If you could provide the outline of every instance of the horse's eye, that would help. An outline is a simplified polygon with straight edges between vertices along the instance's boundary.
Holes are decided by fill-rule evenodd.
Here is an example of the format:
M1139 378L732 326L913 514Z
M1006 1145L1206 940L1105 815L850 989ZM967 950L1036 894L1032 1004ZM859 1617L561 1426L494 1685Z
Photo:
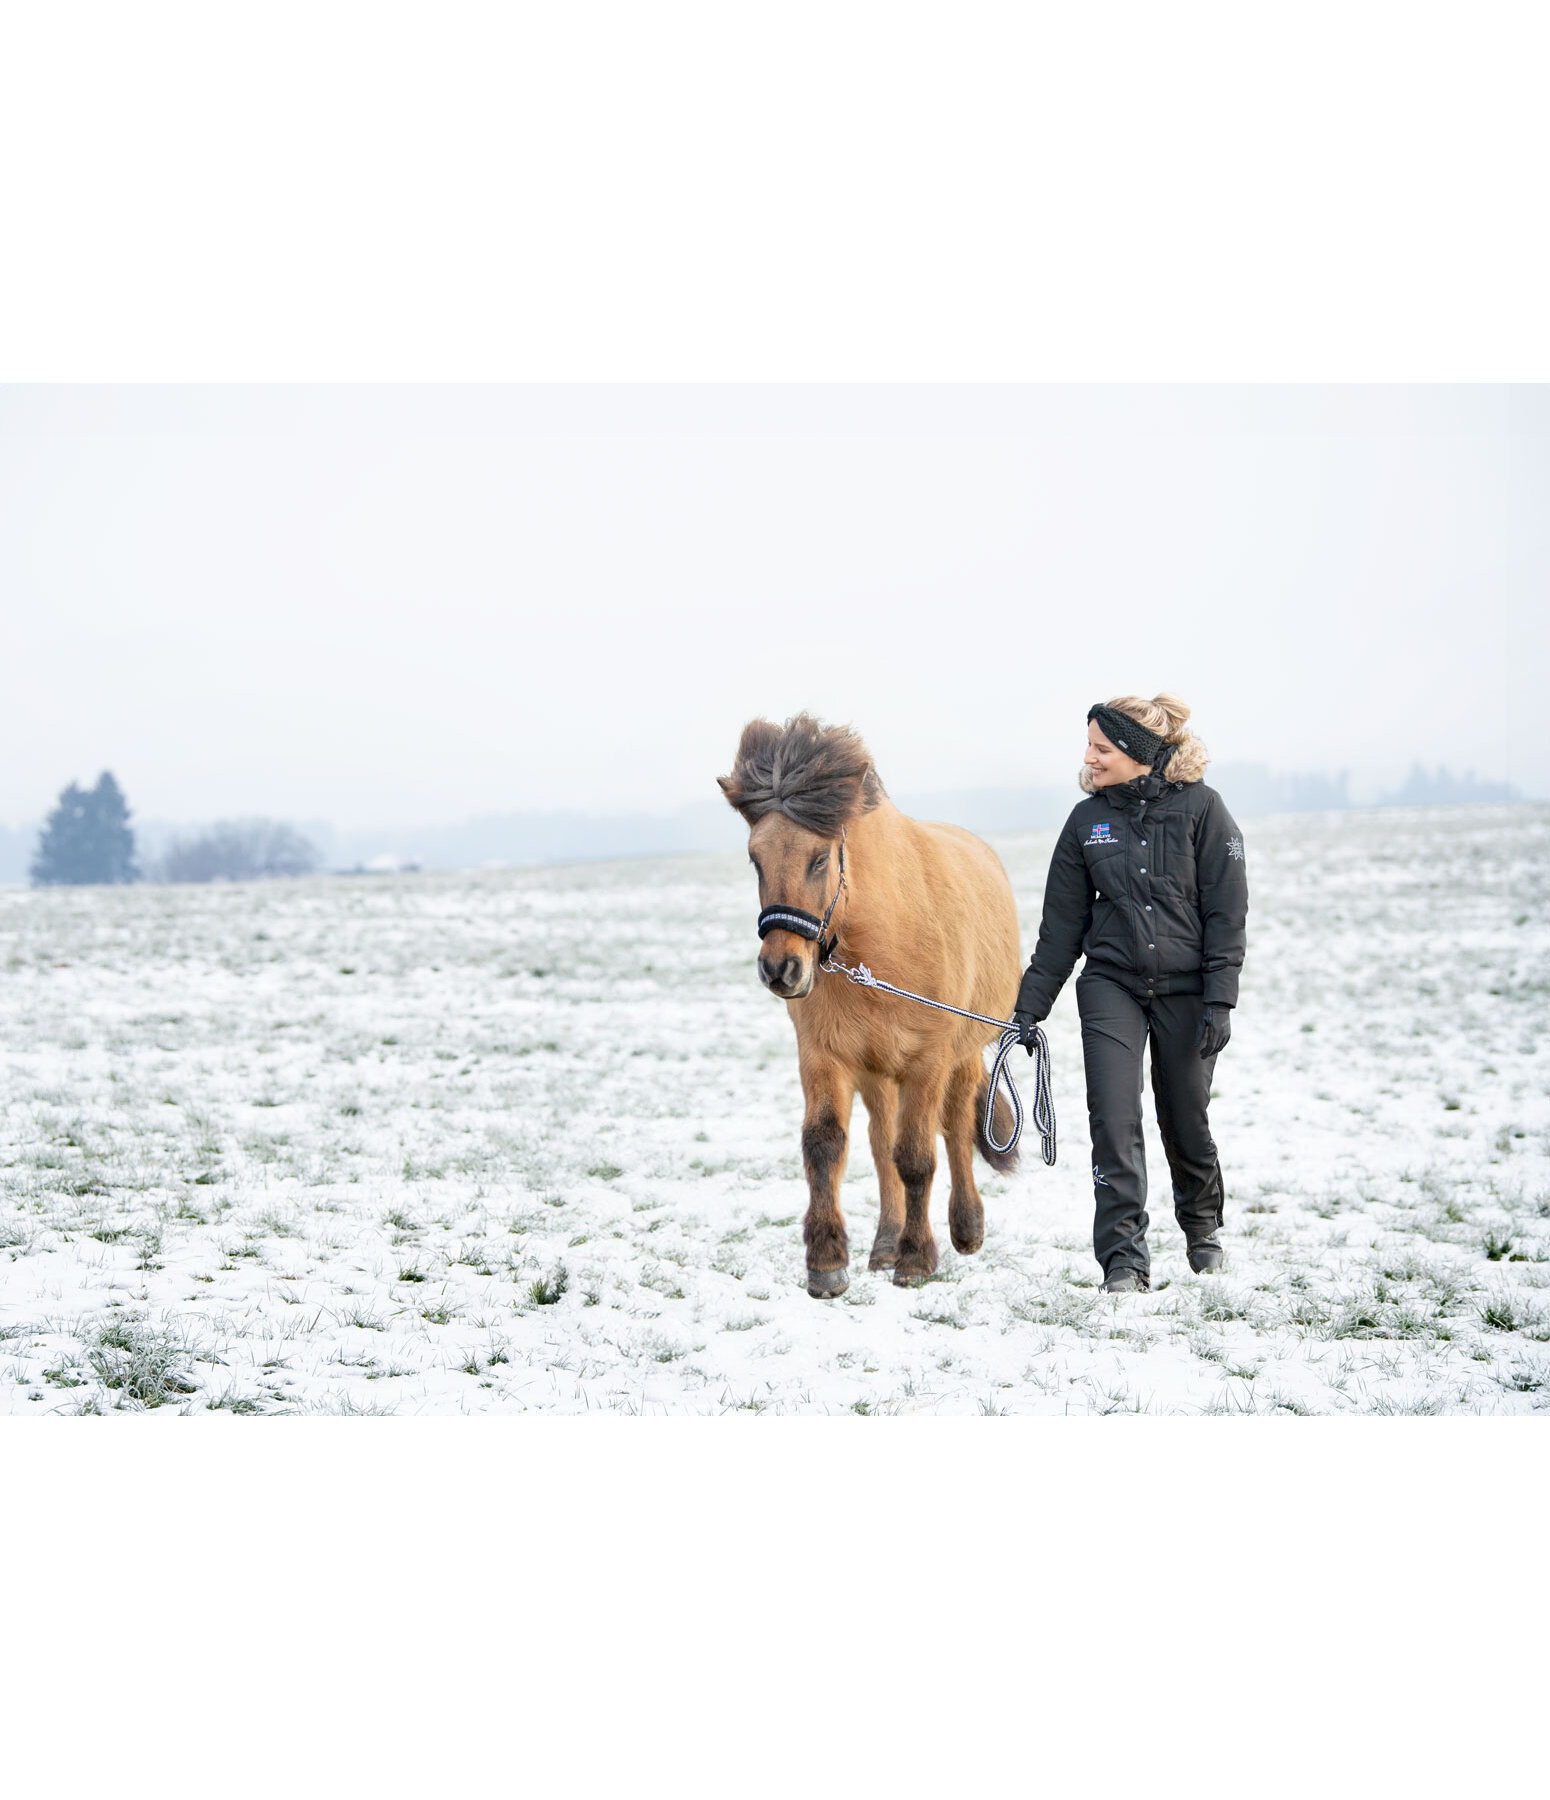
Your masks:
M829 859L828 853L825 852L814 859L810 867L810 874L815 876L822 873L828 865Z

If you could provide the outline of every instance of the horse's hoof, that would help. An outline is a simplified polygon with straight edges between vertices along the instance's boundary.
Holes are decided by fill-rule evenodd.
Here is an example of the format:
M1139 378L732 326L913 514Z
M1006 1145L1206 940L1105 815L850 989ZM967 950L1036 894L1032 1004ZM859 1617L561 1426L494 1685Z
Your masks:
M845 1292L849 1284L848 1272L842 1268L824 1271L809 1270L807 1285L810 1296L821 1299L838 1297Z
M954 1249L961 1254L973 1254L981 1248L984 1240L985 1214L982 1203L976 1198L956 1200L949 1207L950 1238Z
M895 1284L901 1286L919 1286L936 1273L938 1262L937 1248L934 1241L928 1240L925 1245L902 1244L893 1277Z
M895 1266L898 1256L897 1243L874 1245L869 1258L868 1269L873 1272L890 1270Z

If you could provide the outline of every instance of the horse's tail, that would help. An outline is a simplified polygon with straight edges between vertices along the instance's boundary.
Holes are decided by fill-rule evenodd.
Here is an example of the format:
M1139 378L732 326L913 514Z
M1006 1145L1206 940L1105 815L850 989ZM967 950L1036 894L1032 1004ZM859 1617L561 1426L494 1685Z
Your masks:
M976 1148L989 1165L999 1173L1010 1174L1018 1167L1018 1152L1015 1147L1009 1151L997 1151L991 1148L985 1135L985 1113L990 1084L988 1071L982 1070L976 1095L974 1115ZM993 1123L996 1137L1003 1142L1010 1137L1014 1121L1011 1108L999 1086L994 1097Z

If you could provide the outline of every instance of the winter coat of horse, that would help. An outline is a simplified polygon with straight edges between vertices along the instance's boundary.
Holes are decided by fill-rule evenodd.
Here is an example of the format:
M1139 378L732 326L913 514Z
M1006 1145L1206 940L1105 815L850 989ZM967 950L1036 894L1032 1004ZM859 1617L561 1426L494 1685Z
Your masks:
M758 874L760 907L790 907L820 919L833 903L831 935L844 962L864 962L881 978L991 1017L1008 1018L1021 974L1018 923L1011 885L994 850L961 827L912 820L890 803L860 737L800 714L782 726L756 719L744 729L731 774L719 779L723 794L749 825L749 854ZM776 927L762 939L758 975L772 993L785 1000L796 1031L804 1104L802 1147L810 1201L804 1223L809 1293L832 1298L848 1286L849 1243L839 1201L855 1093L866 1101L881 1207L868 1267L891 1270L900 1285L920 1283L938 1266L928 1209L939 1133L945 1141L951 1180L948 1219L954 1249L970 1254L983 1243L984 1215L971 1164L975 1147L999 1170L1013 1168L1016 1156L991 1152L981 1129L988 1079L982 1055L994 1029L856 986L819 970L818 944L800 932ZM994 1134L1008 1136L1009 1110L998 1096Z

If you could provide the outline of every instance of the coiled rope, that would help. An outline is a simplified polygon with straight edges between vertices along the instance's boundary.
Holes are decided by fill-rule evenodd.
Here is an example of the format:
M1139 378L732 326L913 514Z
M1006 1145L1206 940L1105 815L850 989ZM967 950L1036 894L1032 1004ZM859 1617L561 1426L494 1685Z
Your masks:
M1015 1149L1023 1130L1024 1114L1019 1092L1005 1064L1012 1049L1022 1041L1016 1024L973 1012L903 989L876 977L863 962L854 967L838 962L832 952L818 964L823 971L842 975L851 983L906 999L941 1011L1002 1029L1002 1036L992 1064L984 1118L984 1135L987 1145L999 1155ZM1032 1119L1041 1140L1041 1153L1046 1166L1056 1165L1056 1125L1052 1094L1050 1052L1042 1026L1034 1026L1034 1093ZM1011 1105L1014 1122L1010 1136L1004 1144L995 1138L993 1119L995 1100L998 1089L1003 1086Z

